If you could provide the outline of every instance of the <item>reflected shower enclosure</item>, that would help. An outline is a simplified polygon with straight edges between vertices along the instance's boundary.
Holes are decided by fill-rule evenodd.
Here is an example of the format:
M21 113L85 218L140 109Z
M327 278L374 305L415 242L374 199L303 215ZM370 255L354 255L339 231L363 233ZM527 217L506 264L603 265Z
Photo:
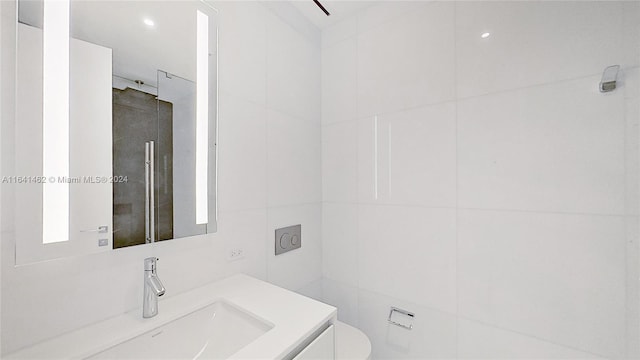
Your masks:
M195 221L195 195L191 185L195 171L195 139L196 133L195 102L196 90L195 83L163 71L158 71L157 87L147 85L142 82L114 77L113 100L113 176L124 177L129 181L113 183L113 209L114 247L117 248L206 233L206 225L198 225Z

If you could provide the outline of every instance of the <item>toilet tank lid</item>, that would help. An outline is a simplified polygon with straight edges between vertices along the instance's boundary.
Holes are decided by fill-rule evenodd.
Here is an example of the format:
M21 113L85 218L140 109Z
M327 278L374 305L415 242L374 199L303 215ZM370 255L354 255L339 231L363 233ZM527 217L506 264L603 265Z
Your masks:
M353 359L364 360L369 359L371 352L371 344L368 338L361 330L339 321L334 322L335 329L336 347L336 360L347 359Z

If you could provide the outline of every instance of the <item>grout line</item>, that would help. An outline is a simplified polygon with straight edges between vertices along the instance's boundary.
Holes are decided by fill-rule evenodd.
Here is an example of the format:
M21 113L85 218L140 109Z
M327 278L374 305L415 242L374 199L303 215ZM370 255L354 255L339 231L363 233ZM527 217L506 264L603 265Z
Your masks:
M397 298L392 295L385 294L373 290L357 287L339 280L328 277L323 277L323 281L328 281L336 283L336 284L356 290L359 302L360 292L365 292L378 297L385 303L384 299L405 303L411 307L417 307L431 311L451 317L456 320L456 345L457 343L458 327L457 323L459 319L476 323L483 326L515 334L540 341L567 349L580 352L603 358L607 356L560 343L534 335L500 326L491 324L468 316L461 315L427 305L420 304L410 300Z
M624 223L625 237L624 235L625 264L624 268L625 276L624 296L625 302L624 341L624 354L627 355L627 350L629 347L630 342L629 335L629 309L629 263L629 246L628 242L629 232L627 219L625 219ZM624 182L624 213L628 214L629 204L628 196L629 194L628 163L628 143L627 138L629 129L627 125L628 116L628 112L626 108L627 102L625 97L626 93L626 88L624 88L622 105L624 107L622 112L623 124L623 146ZM624 16L621 16L621 24L623 21ZM625 75L623 71L623 76Z
M295 207L305 206L321 204L324 202L320 200L318 201L305 202L297 203L285 204L279 205L267 206L266 209L279 209Z
M640 216L637 214L596 213L576 212L548 211L538 210L511 209L509 208L483 208L447 206L430 206L418 204L406 204L384 203L350 201L337 201L323 200L322 203L335 204L346 204L362 206L393 207L418 208L424 209L463 210L489 212L520 213L524 213L550 215L584 216L605 217L635 217Z
M575 351L581 352L587 354L592 355L599 358L607 358L607 356L578 348L573 346L559 343L552 340L547 339L534 335L492 324L479 320L466 316L457 316L466 321L473 322L481 325L487 327L507 332L510 332L515 334L533 339Z
M378 112L376 116L387 116L419 109L432 106L440 105L452 102L464 101L477 98L514 92L541 87L553 86L574 81L581 80L602 75L599 73L593 73L591 74L583 75L544 83L534 84L518 87L506 89L485 93L462 97L457 97L457 85L454 89L454 97L455 98L432 102L427 102L413 106L401 107L391 110L383 112ZM356 118L346 119L322 125L325 126L332 125L334 124L371 117L374 114L362 114L358 113ZM634 66L625 68L625 70L634 70L640 68L640 66Z
M463 207L459 207L459 209L464 210L476 211L493 212L510 212L530 214L556 215L579 216L607 217L619 217L634 216L636 215L622 214L615 214L597 213L575 212L550 211L532 210L511 209L489 208L479 208Z
M265 227L266 241L265 252L266 250L265 273L265 280L268 282L272 282L269 263L271 262L271 251L272 247L269 246L270 240L269 221L270 223L270 211L268 206L269 198L269 188L270 184L269 167L269 129L270 125L269 118L270 115L269 104L269 66L270 33L269 24L271 17L270 15L264 17L265 51L264 55L265 67L265 73L264 96L265 102L263 111L264 111L263 117L265 122L265 153L264 157L265 163L265 185L266 196L265 200L266 214Z
M455 218L454 225L455 223L455 315L456 319L455 324L455 357L459 358L459 323L458 319L459 315L459 296L460 292L459 271L459 188L459 139L458 116L458 66L457 57L458 53L457 44L457 3L453 3L453 55L454 65L453 69L454 99L454 121L455 137L454 139L455 145Z
M529 89L557 85L575 81L587 79L593 77L601 77L601 72L593 73L555 80L549 80L549 82L529 84L529 85L522 86L494 91L457 98L456 100L465 100L477 98L487 96L500 94L519 91ZM625 68L624 70L632 70L640 67L640 66L633 66Z

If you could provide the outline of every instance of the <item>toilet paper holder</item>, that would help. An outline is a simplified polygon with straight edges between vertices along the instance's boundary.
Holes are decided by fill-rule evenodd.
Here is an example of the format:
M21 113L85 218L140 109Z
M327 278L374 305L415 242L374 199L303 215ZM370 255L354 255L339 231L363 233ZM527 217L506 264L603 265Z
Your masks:
M412 330L413 326L413 319L415 318L415 314L406 310L398 308L391 306L388 318L388 323L404 328L408 330Z

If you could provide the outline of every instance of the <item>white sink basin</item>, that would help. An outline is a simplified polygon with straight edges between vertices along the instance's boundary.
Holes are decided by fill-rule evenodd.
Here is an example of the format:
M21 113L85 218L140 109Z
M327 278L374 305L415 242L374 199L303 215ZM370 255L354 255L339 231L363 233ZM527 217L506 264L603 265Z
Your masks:
M225 301L218 301L141 335L119 344L88 358L89 359L226 359L273 328L273 325L261 320L238 307Z
M305 341L325 325L334 321L337 313L335 308L246 275L237 274L176 295L160 299L158 316L143 320L140 308L97 322L6 355L1 359L67 359L71 360L92 359L228 359L235 360L258 359L286 359Z

